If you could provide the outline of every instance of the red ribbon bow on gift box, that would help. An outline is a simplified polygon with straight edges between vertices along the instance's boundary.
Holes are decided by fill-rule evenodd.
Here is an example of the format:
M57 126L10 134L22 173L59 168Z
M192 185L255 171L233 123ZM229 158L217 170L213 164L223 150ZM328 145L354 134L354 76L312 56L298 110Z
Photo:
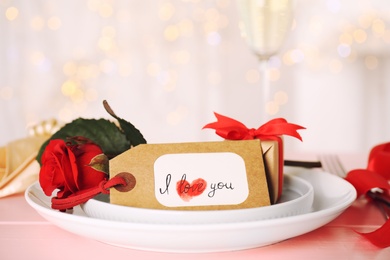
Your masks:
M252 129L247 128L244 124L234 119L221 115L217 113L214 113L217 119L217 122L209 123L202 128L210 128L216 130L216 134L228 140L249 140L253 139L270 140L274 140L278 142L279 160L279 168L280 180L281 180L278 184L278 197L281 196L283 180L283 147L282 142L281 135L288 135L296 138L302 141L301 137L297 130L305 129L304 127L294 124L289 123L283 118L279 118L273 119L262 125L258 129L250 128Z
M358 169L350 171L347 175L346 180L350 182L354 186L357 191L358 196L365 195L368 197L372 189L379 188L383 191L384 195L390 195L390 142L375 146L370 152L369 156L367 169ZM370 233L360 233L374 244L379 247L385 248L390 246L390 220L387 220L383 226L376 230Z
M258 129L250 128L252 129L247 128L244 124L238 121L228 117L221 115L217 113L214 113L217 119L217 122L209 123L202 128L210 128L216 130L216 134L226 139L231 140L241 140L260 139L270 137L283 135L287 135L295 137L302 141L302 139L297 130L304 129L304 127L297 125L289 123L283 118L279 118L273 119L262 125Z

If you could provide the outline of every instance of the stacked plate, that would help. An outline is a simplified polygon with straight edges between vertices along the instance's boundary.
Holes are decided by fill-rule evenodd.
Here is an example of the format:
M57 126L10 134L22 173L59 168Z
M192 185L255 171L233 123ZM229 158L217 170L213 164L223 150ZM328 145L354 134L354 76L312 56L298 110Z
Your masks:
M352 185L342 179L328 173L302 169L298 172L290 172L285 175L283 194L278 204L259 208L234 210L200 211L159 210L126 207L110 204L107 197L103 195L89 201L80 207L75 207L74 211L70 213L59 212L50 208L50 197L45 196L37 182L29 187L25 194L27 202L40 214L49 221L70 232L117 246L153 251L176 252L216 252L246 249L273 244L311 231L320 227L331 221L344 211L356 199L356 192Z
M280 202L274 205L249 209L235 210L220 210L194 211L172 210L159 210L139 208L120 206L108 203L109 199L107 195L102 194L91 200L81 206L85 213L89 216L93 218L136 223L165 224L179 225L184 224L212 224L255 221L269 219L285 217L306 213L310 211L313 202L314 192L312 185L308 182L298 177L292 176L286 176L284 183L284 188Z

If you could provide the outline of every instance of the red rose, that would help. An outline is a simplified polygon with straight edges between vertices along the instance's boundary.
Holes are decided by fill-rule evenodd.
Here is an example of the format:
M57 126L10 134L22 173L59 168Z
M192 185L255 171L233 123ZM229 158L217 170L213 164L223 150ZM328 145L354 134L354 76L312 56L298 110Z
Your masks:
M80 138L74 138L76 144L68 143L59 139L51 140L44 150L42 157L42 165L40 170L39 179L40 184L45 194L49 197L55 189L59 189L57 196L59 198L65 198L79 191L95 187L102 181L107 179L107 173L108 160L99 146L86 139Z

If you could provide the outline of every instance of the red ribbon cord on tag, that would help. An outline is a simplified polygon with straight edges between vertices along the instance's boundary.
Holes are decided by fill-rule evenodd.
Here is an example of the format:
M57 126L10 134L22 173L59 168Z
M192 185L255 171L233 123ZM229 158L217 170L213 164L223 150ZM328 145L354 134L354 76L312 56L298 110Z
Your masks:
M374 188L380 188L385 194L389 195L390 189L389 181L390 179L390 142L376 146L370 151L367 169L358 169L350 171L347 175L346 180L350 182L354 186L357 191L358 197L362 195L366 195ZM390 246L390 220L387 220L383 226L373 232L367 233L356 232L367 238L372 243L377 246L383 248Z
M252 129L247 128L244 124L234 119L221 115L217 113L214 113L217 119L217 122L210 123L204 126L203 129L205 128L216 129L216 134L227 140L249 140L253 139L268 140L274 140L278 142L279 164L279 174L283 174L283 146L282 142L281 135L288 135L296 138L302 141L302 137L300 135L297 130L305 129L304 127L294 124L289 123L283 118L279 118L273 119L262 125L258 129L250 128ZM280 181L278 185L278 197L280 197L282 192L282 181Z
M127 183L124 177L116 176L109 180L105 180L101 181L99 185L96 187L91 188L86 190L82 190L75 193L65 198L61 198L53 197L51 200L52 204L52 208L57 210L64 211L68 209L71 209L76 206L86 202L90 199L97 195L101 193L108 194L110 193L110 188L117 186L126 186Z

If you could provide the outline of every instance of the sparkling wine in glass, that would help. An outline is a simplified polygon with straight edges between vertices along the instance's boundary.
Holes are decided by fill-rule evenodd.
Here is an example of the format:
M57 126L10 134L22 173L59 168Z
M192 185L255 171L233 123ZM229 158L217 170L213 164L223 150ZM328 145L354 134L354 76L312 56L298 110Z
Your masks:
M263 98L265 107L270 100L270 87L268 77L268 60L279 51L283 44L292 26L293 14L293 5L292 0L237 0L240 17L240 28L243 36L251 50L252 50L259 60L259 67L263 82Z

